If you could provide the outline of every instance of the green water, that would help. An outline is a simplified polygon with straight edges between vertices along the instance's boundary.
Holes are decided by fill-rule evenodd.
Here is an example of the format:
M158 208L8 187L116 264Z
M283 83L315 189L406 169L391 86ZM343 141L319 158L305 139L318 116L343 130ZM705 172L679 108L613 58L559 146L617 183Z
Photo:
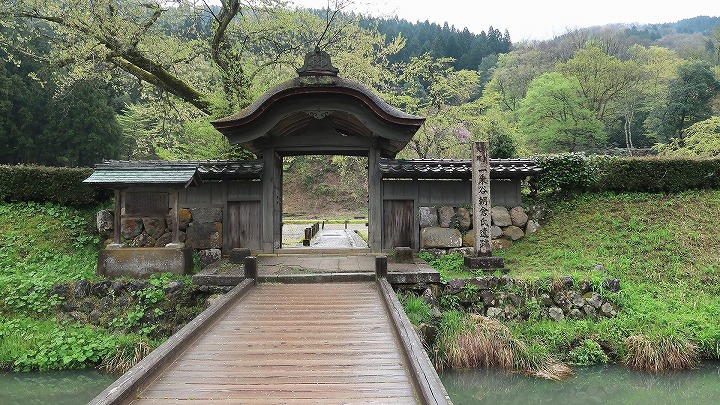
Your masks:
M498 370L468 370L443 372L441 378L449 394L455 405L482 404L550 404L554 405L573 404L650 404L654 405L669 404L720 404L720 362L707 362L699 370L665 373L657 375L631 371L624 367L611 365L576 368L574 376L565 381L555 382L506 373Z
M62 371L23 373L10 373L0 372L0 404L5 405L49 404L56 405L72 405L85 404L116 380L117 376L102 373L92 370L75 370L73 371Z

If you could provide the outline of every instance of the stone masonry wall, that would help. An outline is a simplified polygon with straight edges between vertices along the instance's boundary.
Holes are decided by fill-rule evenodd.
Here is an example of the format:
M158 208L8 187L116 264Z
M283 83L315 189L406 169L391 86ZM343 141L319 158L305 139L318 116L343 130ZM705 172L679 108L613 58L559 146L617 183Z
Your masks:
M431 250L434 254L455 253L461 253L465 255L471 255L475 240L475 231L472 227L472 210L468 208L447 206L431 207L419 207L420 241L420 250ZM523 206L516 206L509 209L502 206L491 207L491 216L492 220L491 233L493 250L507 248L514 242L529 234L534 233L539 227L539 221L542 214L541 210L533 209L527 211Z
M223 228L222 230L223 210L219 207L190 207L180 209L178 216L179 220L179 240L199 253L201 267L221 258ZM167 217L123 217L121 223L121 244L130 247L163 247L172 241L172 233L174 213L171 209ZM107 244L112 242L114 213L110 210L103 210L97 213L97 227L100 234L109 237Z
M427 288L417 292L427 303L436 308L440 305L440 300L444 300L443 306L453 306L464 311L495 318L501 320L547 319L557 321L565 319L598 319L615 317L620 309L617 304L608 298L620 292L620 282L613 278L607 278L595 284L587 280L577 280L570 276L561 277L557 279L538 279L533 281L517 280L507 275L501 277L489 276L450 280L438 289Z

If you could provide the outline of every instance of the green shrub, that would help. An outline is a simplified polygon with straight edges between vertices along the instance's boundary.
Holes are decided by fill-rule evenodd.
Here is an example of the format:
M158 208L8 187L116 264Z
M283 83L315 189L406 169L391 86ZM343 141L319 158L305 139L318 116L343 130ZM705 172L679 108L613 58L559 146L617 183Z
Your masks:
M20 165L14 166L0 165L0 201L17 202L35 201L40 202L55 202L65 205L81 206L86 205L93 205L106 200L110 197L110 191L103 188L92 187L81 182L94 172L91 168L48 167L32 165Z
M564 192L601 191L626 192L653 192L674 193L696 189L720 189L720 159L711 159L692 157L628 157L588 156L581 154L564 154L538 157L536 159L542 170L537 182L538 191Z
M595 162L598 158L592 159L583 154L577 153L552 155L537 157L536 159L542 170L537 183L538 190L543 191L564 191L568 192L583 191L591 188L597 182L597 171Z
M671 158L645 157L643 158L618 158L605 161L600 168L598 175L598 189L621 192L658 192L673 193L696 189L720 189L720 159L687 158L679 157Z
M610 360L607 355L598 343L591 339L585 339L581 344L569 352L569 364L585 366L601 363L606 363Z

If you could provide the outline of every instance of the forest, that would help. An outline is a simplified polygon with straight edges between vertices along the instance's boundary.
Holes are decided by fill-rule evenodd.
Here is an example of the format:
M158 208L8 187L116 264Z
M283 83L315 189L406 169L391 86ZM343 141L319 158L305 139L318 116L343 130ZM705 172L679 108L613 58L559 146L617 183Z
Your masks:
M271 86L293 77L306 52L318 46L331 54L341 76L358 81L403 111L427 117L426 123L398 158L469 158L469 141L490 140L492 156L502 158L573 152L632 155L645 154L709 156L720 155L720 17L702 17L647 26L612 25L572 30L548 41L512 43L512 33L491 27L477 34L445 24L368 17L345 11L349 3L339 1L326 10L299 9L282 2L224 0L213 6L197 1L129 0L19 0L0 4L0 163L63 166L91 166L106 159L220 159L252 157L248 152L232 146L208 123L244 108Z

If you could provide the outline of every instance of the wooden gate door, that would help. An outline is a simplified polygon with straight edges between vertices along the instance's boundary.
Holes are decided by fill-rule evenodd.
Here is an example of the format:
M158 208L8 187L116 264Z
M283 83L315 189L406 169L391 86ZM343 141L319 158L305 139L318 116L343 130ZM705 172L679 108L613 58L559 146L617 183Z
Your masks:
M243 247L255 250L261 249L261 231L262 227L261 218L261 201L229 201L228 206L229 248Z
M413 200L385 200L383 203L383 249L392 249L396 247L409 247L414 248L415 244L415 237Z

